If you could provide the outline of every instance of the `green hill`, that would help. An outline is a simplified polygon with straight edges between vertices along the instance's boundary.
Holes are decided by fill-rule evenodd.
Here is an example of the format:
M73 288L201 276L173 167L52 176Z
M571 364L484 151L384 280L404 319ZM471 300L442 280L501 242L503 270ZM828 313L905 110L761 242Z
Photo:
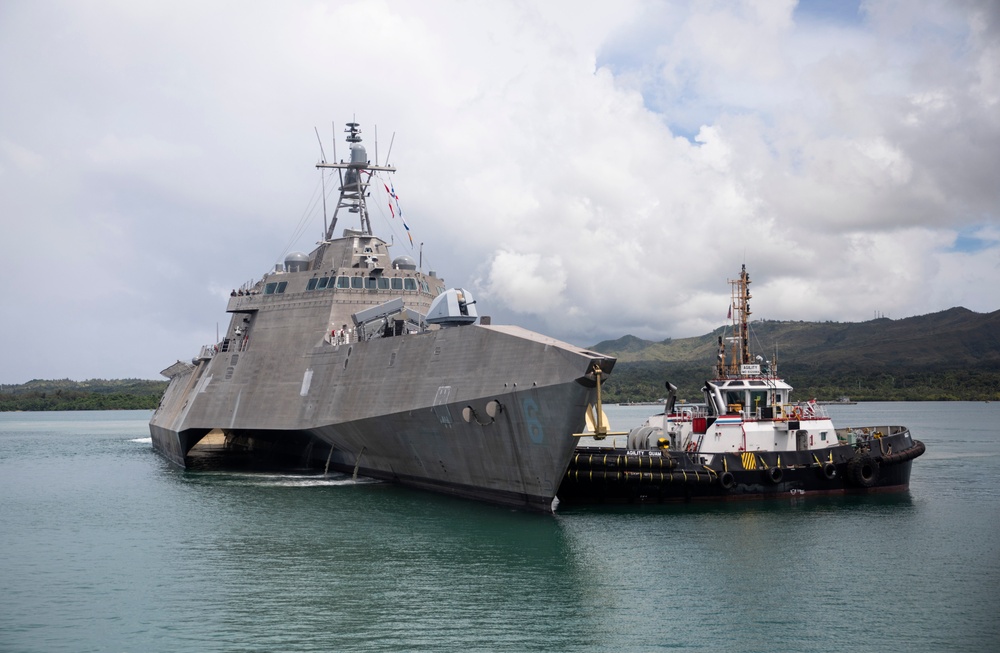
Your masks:
M0 385L0 411L95 410L128 409L156 409L168 382L137 379L110 380L94 379L84 381L61 380L34 380L18 385Z
M932 400L945 399L1000 400L1000 311L982 314L957 307L943 312L895 320L884 318L858 323L826 322L822 323L758 320L751 323L753 351L778 363L779 372L797 388L796 396L832 400L845 395L860 400ZM680 396L693 401L700 400L699 388L710 373L717 353L718 337L729 330L722 327L704 336L655 342L629 336L596 344L589 349L618 356L619 362L606 385L608 401L651 401L663 396L665 379L680 387Z

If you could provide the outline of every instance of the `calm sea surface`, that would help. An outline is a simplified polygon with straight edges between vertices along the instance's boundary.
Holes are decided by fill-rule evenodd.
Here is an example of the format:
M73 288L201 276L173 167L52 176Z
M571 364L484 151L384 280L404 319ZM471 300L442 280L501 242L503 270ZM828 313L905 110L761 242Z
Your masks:
M891 423L909 425L928 451L914 463L909 494L785 499L736 504L577 508L545 517L344 477L179 471L151 452L146 411L83 413L0 413L0 651L602 651L1000 651L1000 403L881 403L829 408L839 426ZM652 407L608 407L613 428L628 429L656 410Z

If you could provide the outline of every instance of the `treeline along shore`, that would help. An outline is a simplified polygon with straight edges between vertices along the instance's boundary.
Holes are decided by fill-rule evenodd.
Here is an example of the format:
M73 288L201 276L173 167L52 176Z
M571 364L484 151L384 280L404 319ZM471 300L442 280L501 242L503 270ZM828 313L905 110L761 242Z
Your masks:
M18 385L0 385L0 411L43 411L156 409L167 386L166 380L121 379L117 380L93 379L86 381L62 380L34 380Z
M757 320L751 323L752 350L778 362L778 373L795 387L796 398L835 402L845 396L856 401L1000 401L1000 310L983 315L960 307L937 313L895 320L883 318L857 323ZM716 359L719 339L732 334L722 327L701 337L650 341L628 335L587 348L618 357L618 363L604 385L604 398L608 403L651 402L664 398L666 380L678 387L678 397L693 402L702 402L700 390ZM0 385L0 411L156 409L168 383L164 380L123 379L115 380L94 379L87 381L35 380L19 385Z

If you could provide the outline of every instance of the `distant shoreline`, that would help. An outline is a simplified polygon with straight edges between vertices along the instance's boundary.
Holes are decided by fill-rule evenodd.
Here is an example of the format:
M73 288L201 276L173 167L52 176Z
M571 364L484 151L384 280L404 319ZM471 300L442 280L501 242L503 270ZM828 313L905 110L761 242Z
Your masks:
M149 410L157 408L168 382L136 379L72 381L63 379L59 380L34 380L18 385L0 384L0 412L35 411Z

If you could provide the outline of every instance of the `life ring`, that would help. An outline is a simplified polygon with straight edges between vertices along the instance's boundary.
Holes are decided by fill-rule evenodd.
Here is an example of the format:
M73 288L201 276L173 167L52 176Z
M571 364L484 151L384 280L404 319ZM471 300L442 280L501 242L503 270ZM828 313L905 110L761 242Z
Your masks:
M781 482L783 478L783 470L779 467L770 467L766 472L767 479L772 483L777 484Z
M719 475L719 481L720 485L724 490L728 490L732 489L735 485L735 479L733 473L726 471Z
M847 474L850 480L859 487L868 488L872 487L877 483L880 469L879 463L873 457L868 454L858 454L848 464Z
M802 411L801 407L797 406L793 409L793 417L798 420L801 420L803 414Z
M837 472L836 467L832 462L827 462L822 465L819 470L820 475L827 480L833 480L836 476Z

